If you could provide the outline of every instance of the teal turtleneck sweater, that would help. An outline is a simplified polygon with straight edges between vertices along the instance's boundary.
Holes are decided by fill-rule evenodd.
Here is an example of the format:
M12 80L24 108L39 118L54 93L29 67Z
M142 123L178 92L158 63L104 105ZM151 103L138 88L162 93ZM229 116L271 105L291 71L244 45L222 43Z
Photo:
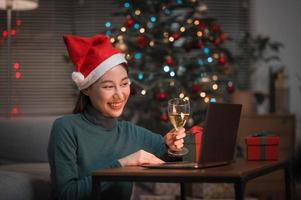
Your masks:
M58 199L74 200L79 199L91 199L92 187L92 183L91 172L96 169L115 168L121 167L118 159L133 153L141 149L152 153L160 158L166 151L163 137L148 130L126 121L118 121L117 119L105 117L92 107L90 105L83 113L66 116L60 118L55 121L52 128L48 149L48 154L51 171L51 176L54 192L54 196ZM132 188L132 183L118 182L102 183L102 195L103 199L130 199Z

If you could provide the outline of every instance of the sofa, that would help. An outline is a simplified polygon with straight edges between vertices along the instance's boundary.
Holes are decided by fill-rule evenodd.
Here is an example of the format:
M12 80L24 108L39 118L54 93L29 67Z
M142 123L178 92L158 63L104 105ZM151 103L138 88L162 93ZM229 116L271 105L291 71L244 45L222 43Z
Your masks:
M51 199L50 175L50 171L47 156L47 147L52 124L53 122L58 116L39 116L35 117L22 117L0 118L0 198L4 200L32 200Z

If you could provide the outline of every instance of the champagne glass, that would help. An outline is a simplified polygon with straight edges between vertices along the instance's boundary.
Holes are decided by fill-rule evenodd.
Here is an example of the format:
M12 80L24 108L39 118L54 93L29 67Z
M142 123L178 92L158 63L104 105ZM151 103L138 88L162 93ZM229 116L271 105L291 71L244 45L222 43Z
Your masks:
M187 98L181 99L183 98L174 98L168 101L168 115L171 123L176 130L184 126L189 117L190 111L190 104L188 99ZM168 153L171 155L176 156L182 156L188 153L188 149L184 147L178 151L174 151L170 149L168 149Z

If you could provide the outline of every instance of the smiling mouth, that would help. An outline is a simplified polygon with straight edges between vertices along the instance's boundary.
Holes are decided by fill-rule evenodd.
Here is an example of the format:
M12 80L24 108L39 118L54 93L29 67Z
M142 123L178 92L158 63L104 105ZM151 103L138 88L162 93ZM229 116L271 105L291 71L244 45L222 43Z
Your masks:
M110 108L115 109L113 110L118 110L122 108L123 106L123 102L111 102L113 103L109 103Z

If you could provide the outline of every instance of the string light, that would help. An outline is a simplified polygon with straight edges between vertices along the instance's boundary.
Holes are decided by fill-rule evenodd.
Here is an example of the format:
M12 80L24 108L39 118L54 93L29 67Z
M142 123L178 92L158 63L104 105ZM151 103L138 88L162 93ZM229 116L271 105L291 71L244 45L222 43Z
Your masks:
M155 42L154 41L150 41L149 44L149 46L153 47L155 44Z
M175 76L175 72L173 71L171 71L170 74L171 77L174 77Z
M194 23L194 25L199 25L200 23L200 21L199 20L195 20Z
M216 83L212 85L212 89L215 90L219 89L218 88L218 83L217 85Z
M171 42L173 42L174 41L174 37L170 36L168 40Z
M194 23L193 22L193 21L190 17L188 20L187 18L187 23L190 24Z
M212 78L212 80L217 81L218 80L218 76L217 75L213 75Z
M201 92L200 95L200 97L204 98L205 96L206 98L206 93L205 92Z
M170 81L169 85L172 86L176 85L175 84L175 81L173 80L171 81Z
M145 28L140 28L139 32L142 33L144 33L145 32Z
M115 42L115 38L111 37L113 38L110 38L110 42L113 43Z
M136 10L135 10L134 14L135 12L135 15L139 16L141 13L142 12L138 9Z
M164 72L169 72L170 71L170 67L167 65L166 64L163 68Z
M120 31L121 29L121 32L126 32L126 28L125 27L121 27Z
M213 56L216 60L217 59L219 58L219 54L218 53L214 53Z
M198 37L202 37L203 36L203 32L201 31L197 31L197 35Z
M146 90L144 89L142 89L141 92L142 95L146 95Z
M209 97L205 97L204 100L205 103L209 103L210 100Z
M180 29L180 32L185 32L186 31L185 27L182 26Z
M185 97L184 93L180 93L179 95L179 99L180 97L181 99Z

